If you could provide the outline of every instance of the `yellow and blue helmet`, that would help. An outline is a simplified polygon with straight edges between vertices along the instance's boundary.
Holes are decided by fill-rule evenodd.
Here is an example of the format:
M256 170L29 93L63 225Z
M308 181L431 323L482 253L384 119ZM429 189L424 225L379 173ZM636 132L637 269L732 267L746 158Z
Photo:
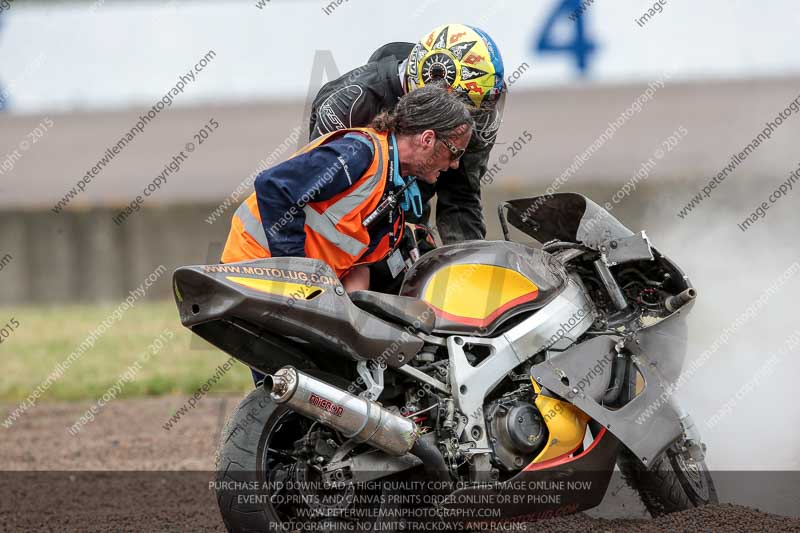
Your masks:
M503 61L499 50L490 36L478 28L462 24L448 24L434 29L424 36L413 48L407 60L405 81L407 91L433 83L446 83L472 107L476 125L475 130L479 137L487 141L494 139L501 120L505 93Z

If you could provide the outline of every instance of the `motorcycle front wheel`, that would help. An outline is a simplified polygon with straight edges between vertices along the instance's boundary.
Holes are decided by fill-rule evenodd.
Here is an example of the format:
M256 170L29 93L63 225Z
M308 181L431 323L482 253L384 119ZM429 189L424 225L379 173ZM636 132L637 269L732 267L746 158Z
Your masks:
M618 458L618 464L625 480L639 495L643 503L653 518L671 513L705 505L718 503L717 493L710 473L704 461L687 461L680 452L670 448L656 463L647 469L628 448L622 450Z

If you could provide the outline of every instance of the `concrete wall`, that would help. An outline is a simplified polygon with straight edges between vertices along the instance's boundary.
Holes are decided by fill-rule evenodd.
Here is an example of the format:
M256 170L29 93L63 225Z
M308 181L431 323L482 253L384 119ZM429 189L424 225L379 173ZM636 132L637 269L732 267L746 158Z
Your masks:
M120 228L110 222L116 210L97 208L59 215L44 211L7 210L0 212L0 260L9 253L12 257L0 271L0 302L4 304L85 301L114 301L139 285L156 266L163 264L170 270L183 265L216 262L229 229L230 213L211 226L204 220L217 203L146 208L135 214ZM708 261L721 262L720 269L730 256L723 254L704 260L697 254L702 253L704 240L721 233L742 241L744 251L747 242L762 244L759 253L781 255L791 250L796 228L800 226L800 212L790 198L763 222L745 235L736 228L736 222L746 216L765 193L761 184L751 181L742 186L731 184L722 207L718 204L702 206L692 220L682 221L675 216L674 204L695 194L703 184L695 180L670 183L642 182L633 194L614 206L614 214L633 230L646 229L657 245L687 265L687 270L706 269ZM540 194L541 186L503 189L490 186L483 198L489 238L502 238L495 208L501 200ZM601 204L611 201L621 184L592 183L576 189ZM151 298L171 298L169 277L164 276L147 295Z
M111 223L112 210L100 208L64 214L54 223L55 214L39 211L0 211L0 254L10 254L13 258L0 272L0 300L1 304L85 301L114 301L142 283L143 279L161 263L171 269L181 265L205 263L209 253L216 257L229 229L224 223L212 227L200 222L209 209L202 206L174 206L142 210L120 228ZM165 276L148 292L148 297L162 298L171 296L169 278ZM217 243L216 248L209 250L211 243Z

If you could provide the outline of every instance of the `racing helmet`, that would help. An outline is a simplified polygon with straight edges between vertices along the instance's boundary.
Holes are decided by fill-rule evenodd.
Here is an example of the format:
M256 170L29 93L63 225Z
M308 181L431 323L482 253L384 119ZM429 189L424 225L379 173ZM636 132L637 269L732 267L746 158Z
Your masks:
M474 133L484 142L493 142L500 125L505 101L506 87L503 79L504 71L502 58L494 41L484 32L476 27L460 24L448 24L434 29L423 37L411 50L406 64L405 89L410 91L430 83L445 83L465 100L472 112L475 123Z

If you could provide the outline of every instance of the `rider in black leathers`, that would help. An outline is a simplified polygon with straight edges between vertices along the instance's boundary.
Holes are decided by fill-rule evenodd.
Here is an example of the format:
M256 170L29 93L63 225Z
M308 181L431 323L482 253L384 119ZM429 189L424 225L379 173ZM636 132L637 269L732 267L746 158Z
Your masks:
M466 28L473 30L482 38L492 60L493 76L487 76L498 88L491 97L496 119L481 136L479 127L480 121L476 120L476 130L459 167L443 173L435 185L418 183L424 208L421 218L410 217L411 222L427 223L430 213L430 199L437 194L436 225L443 245L468 240L485 238L486 230L481 204L481 179L487 170L489 154L493 147L505 88L502 79L502 61L492 40L478 29L454 24L433 30L430 35L438 36L432 50L428 45L426 58L437 51L437 44L449 42L450 48ZM310 138L313 139L336 129L365 126L381 111L392 108L406 90L407 63L410 54L421 46L410 43L389 43L373 53L367 64L345 74L323 86L313 102L310 123ZM452 83L455 89L466 97L467 90ZM459 42L454 46L466 46L460 50L469 50L470 43ZM464 52L461 57L469 59L472 54ZM419 72L423 75L427 74L420 63ZM466 68L460 63L456 63L456 68ZM428 69L436 79L435 69ZM453 82L445 75L443 80Z

